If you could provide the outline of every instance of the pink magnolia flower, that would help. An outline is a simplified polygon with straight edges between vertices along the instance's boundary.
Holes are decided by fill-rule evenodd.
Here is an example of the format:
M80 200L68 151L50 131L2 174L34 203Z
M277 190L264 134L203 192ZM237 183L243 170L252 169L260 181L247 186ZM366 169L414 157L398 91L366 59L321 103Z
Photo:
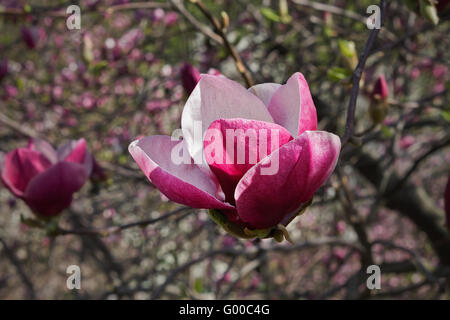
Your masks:
M152 183L166 196L173 201L195 208L214 209L224 215L229 222L250 230L272 228L289 216L297 212L300 207L311 199L313 195L328 178L334 169L340 152L340 139L334 134L317 130L317 114L307 83L302 73L294 73L284 85L270 83L258 84L247 90L239 84L222 76L203 75L185 104L181 121L183 140L178 140L173 137L157 135L145 137L130 144L129 151L138 165ZM248 132L256 132L255 140L248 136ZM210 132L219 133L212 139L208 138ZM242 151L245 156L243 161L238 161ZM185 162L176 160L181 153ZM226 134L230 129L235 135L231 137ZM260 152L266 145L266 152ZM227 147L231 141L232 149ZM207 154L211 148L214 152Z
M29 49L35 49L38 44L46 41L47 36L44 29L43 28L32 26L34 27L22 27L21 32L22 38L23 40L26 44Z
M200 73L197 68L188 63L185 63L180 70L181 78L183 87L185 91L188 95L190 95L194 89L200 79Z
M171 26L177 23L178 19L178 14L175 12L170 12L166 14L164 18L164 22L166 26Z
M87 149L85 140L71 141L56 150L46 141L38 139L33 139L26 148L19 148L11 151L0 158L0 170L2 183L17 197L24 201L36 215L48 217L57 215L71 204L73 193L77 192L85 183L92 171L93 159Z
M119 39L117 43L119 48L121 49L124 54L128 53L144 38L144 34L139 28L135 28L128 31L121 37Z
M33 49L36 47L37 41L37 37L36 32L32 29L25 27L24 26L21 30L22 38L28 47L28 48Z
M406 149L408 148L415 143L415 139L414 136L410 135L407 135L403 137L399 140L399 145L401 149Z
M0 61L0 82L8 73L8 60L4 59Z

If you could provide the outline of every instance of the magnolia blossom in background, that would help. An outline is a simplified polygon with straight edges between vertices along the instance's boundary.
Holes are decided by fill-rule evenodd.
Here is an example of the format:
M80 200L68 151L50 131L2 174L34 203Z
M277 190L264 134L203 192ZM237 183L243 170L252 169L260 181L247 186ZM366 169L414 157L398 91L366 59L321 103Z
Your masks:
M0 82L8 73L8 61L5 59L4 59L0 61Z
M334 134L317 130L317 114L307 83L302 73L296 73L283 85L272 83L259 84L247 90L239 84L222 76L203 75L185 104L181 122L183 140L177 140L168 136L154 135L130 143L129 151L140 168L154 185L166 196L173 201L195 208L215 209L226 220L225 224L248 230L260 230L274 227L299 210L328 178L334 169L340 152L340 139ZM172 157L180 152L190 160L182 163L176 163ZM207 153L211 143L224 158ZM256 132L255 143L249 143L248 132ZM245 162L236 161L240 150L245 152ZM208 132L224 133L212 139L208 138ZM225 133L231 129L236 135L231 138ZM276 168L271 174L264 173L267 168ZM259 150L265 146L267 151L261 154ZM230 151L226 146L230 143L233 147ZM256 155L256 161L249 160ZM194 159L206 160L200 162Z
M190 64L186 63L181 67L180 71L182 83L184 89L188 96L189 95L190 95L199 81L200 81L201 75L198 69ZM220 76L221 74L222 73L218 70L213 68L209 68L208 73L209 75L213 75Z
M403 136L399 141L399 147L402 149L406 149L408 148L415 143L415 139L414 136L410 135L405 135L407 136Z
M22 199L37 216L49 217L57 215L71 204L73 194L83 186L93 170L93 158L88 151L85 140L70 141L56 150L46 141L38 139L33 139L26 148L18 148L0 156L0 170L2 183L18 198Z
M22 27L21 32L22 38L25 43L29 49L35 49L38 44L39 43L45 41L46 37L46 36L45 32L43 28L32 26L34 27Z
M180 70L181 78L183 87L185 91L188 95L190 95L194 89L196 85L200 79L200 73L197 68L188 63L185 63Z

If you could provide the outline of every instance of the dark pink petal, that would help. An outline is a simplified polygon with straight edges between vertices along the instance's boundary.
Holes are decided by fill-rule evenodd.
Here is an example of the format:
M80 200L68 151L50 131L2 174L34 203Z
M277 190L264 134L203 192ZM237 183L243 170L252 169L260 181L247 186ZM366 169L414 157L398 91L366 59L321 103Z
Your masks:
M73 194L82 188L88 176L85 169L81 164L70 162L59 162L43 172L35 176L30 182L25 191L24 200L31 209L36 213L42 216L53 216L58 214L64 209L69 207L71 203Z
M281 222L286 215L298 209L301 204L309 200L318 189L328 178L334 169L340 152L340 139L336 135L321 131L306 131L301 135L283 146L248 171L238 184L235 194L236 205L240 218L252 228L266 228L274 226Z
M87 148L86 140L83 137L82 139L70 141L59 148L58 148L57 152L59 161L64 161L77 163L82 164L85 168L89 177L90 173L91 174L93 166L93 159Z
M297 72L288 79L287 83L279 88L273 95L268 107L268 109L276 123L286 128L295 137L308 130L317 130L317 114L308 85L304 77L301 73Z
M273 123L273 119L263 102L238 83L222 76L202 75L200 80L192 93L186 103L182 114L181 125L183 132L183 137L186 142L189 152L197 165L203 162L203 139L205 131L213 121L219 119L240 118L264 121Z
M132 156L138 165L151 182L166 196L172 201L195 208L233 209L234 207L223 202L224 197L219 185L214 176L203 171L196 165L191 163L191 159L188 153L187 148L183 146L183 141L172 141L171 137L155 135L143 138L132 142L129 147L129 151ZM188 160L182 163L181 159L174 160L181 152Z
M33 49L36 47L38 41L38 37L37 30L33 28L31 28L23 27L21 30L22 38L25 42L28 47L28 48Z
M180 70L181 78L183 87L188 95L192 94L191 93L194 89L200 79L200 73L197 68L188 63L185 63Z
M90 177L93 181L98 181L98 182L102 181L106 181L108 177L107 176L105 172L98 162L93 157L93 168Z
M40 153L46 157L51 163L56 163L58 160L58 156L55 150L47 141L38 138L34 138L29 141L28 148L29 149L36 151Z
M51 164L49 160L41 154L33 150L23 148L19 148L10 152L4 157L3 164L1 168L1 178L6 187L16 196L21 197L23 194L29 182L33 177L47 169Z
M385 77L382 75L380 75L377 80L374 86L373 90L371 94L372 99L381 99L383 100L387 98L389 93L388 90L388 86Z
M8 73L8 60L6 59L2 59L0 62L0 82Z
M276 124L262 121L242 119L220 119L212 122L206 133L204 140L204 146L205 158L211 170L217 177L226 196L226 201L234 204L234 191L239 181L247 171L262 159L283 145L293 139L289 132L284 128Z

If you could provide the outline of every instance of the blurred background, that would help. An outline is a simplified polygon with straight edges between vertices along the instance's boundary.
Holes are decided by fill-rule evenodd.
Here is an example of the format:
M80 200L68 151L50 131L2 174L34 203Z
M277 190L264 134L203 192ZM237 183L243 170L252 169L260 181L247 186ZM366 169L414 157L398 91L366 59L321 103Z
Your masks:
M54 1L0 0L0 152L26 146L31 137L42 137L56 147L71 139L85 138L101 172L77 193L71 206L61 214L56 222L67 233L53 234L50 226L39 227L28 221L34 214L5 188L0 187L0 299L386 299L448 299L450 295L450 213L445 214L444 193L450 171L449 89L450 33L448 1L388 1L384 24L370 53L361 80L356 112L355 135L343 149L335 172L315 196L308 211L288 226L295 245L267 240L250 241L232 238L211 220L205 210L186 208L167 200L140 172L127 150L129 143L138 137L154 134L170 134L180 126L181 113L189 91L189 64L202 73L220 74L246 85L226 47L208 17L191 1L138 1L114 0ZM227 41L235 48L255 83L270 82L284 83L294 72L301 71L308 81L318 113L319 128L343 136L351 89L351 77L371 31L366 27L367 7L379 1L239 0L202 1L206 9L226 30ZM366 268L373 263L381 267L381 290L366 289ZM82 276L80 291L66 288L68 265L79 265ZM68 30L66 8L74 3L81 8L81 29Z

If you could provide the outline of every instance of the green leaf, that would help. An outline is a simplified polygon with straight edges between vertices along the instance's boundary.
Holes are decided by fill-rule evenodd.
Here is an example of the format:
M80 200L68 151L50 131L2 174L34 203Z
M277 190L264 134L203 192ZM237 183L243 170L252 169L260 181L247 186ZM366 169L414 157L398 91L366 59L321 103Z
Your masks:
M420 2L420 8L422 16L423 16L428 20L435 25L436 25L439 23L439 19L436 7L435 8L434 4Z
M343 40L344 39L339 39L338 41L338 45L340 49L340 51L345 57L352 58L356 56L357 55L356 51L355 44L353 41Z
M265 8L260 8L260 11L263 16L267 19L276 22L281 22L281 18L274 10L270 8L267 8L263 7Z
M389 139L390 137L391 139L394 134L394 133L392 129L388 127L383 125L381 128L381 132L384 137Z
M333 27L329 26L324 26L324 35L327 37L332 37L336 35L336 31L331 28Z
M349 69L338 67L333 67L328 71L327 75L329 79L335 82L338 82L351 76L351 71L347 70Z
M450 110L445 111L444 109L441 114L447 122L450 122Z
M195 281L194 286L195 291L198 293L202 293L204 291L203 282L201 278L197 278Z
M106 61L101 61L93 65L90 69L91 72L96 75L100 75L100 72L103 70L108 66L108 62Z

